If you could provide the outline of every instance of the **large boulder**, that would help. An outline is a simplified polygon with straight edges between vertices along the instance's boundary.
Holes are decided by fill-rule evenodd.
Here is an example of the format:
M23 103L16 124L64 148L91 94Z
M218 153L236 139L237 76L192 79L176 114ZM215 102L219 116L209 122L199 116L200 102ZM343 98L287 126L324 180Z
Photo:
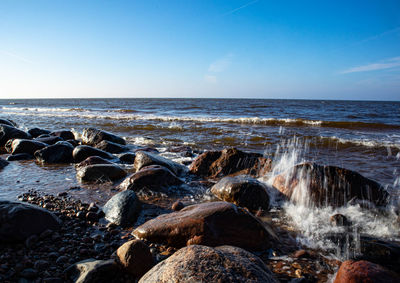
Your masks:
M400 277L396 274L392 272L377 264L372 263L364 260L360 261L347 260L342 263L337 273L334 283L355 283L360 282L383 283L395 283L400 282Z
M41 163L68 163L72 162L72 154L73 148L71 144L67 142L58 142L57 144L51 145L48 146L35 152L34 155L37 161Z
M21 241L32 235L37 234L49 229L54 231L59 229L61 224L61 220L51 212L37 206L32 205L20 202L14 202L2 200L0 203L0 241L8 242Z
M275 283L279 282L261 259L254 255L240 248L231 246L222 246L214 248L200 245L193 245L181 249L168 258L155 266L144 275L139 281L139 283L150 282L212 282L250 282Z
M64 141L61 137L55 136L50 136L46 137L39 137L34 140L37 141L45 143L49 145L52 145L58 143L56 142Z
M9 162L0 157L0 169L2 169L8 165L9 163Z
M34 153L34 152L47 146L45 143L33 140L21 139L15 139L12 141L11 148L11 152L13 155L21 153L27 153L31 155L35 154Z
M107 260L102 260L88 259L76 263L68 267L64 272L69 279L73 282L78 283L96 283L119 282L123 282L121 275L120 269L117 263L113 259Z
M90 165L79 168L77 172L77 177L83 182L99 182L114 181L123 178L127 175L126 171L117 165L113 164L96 164L94 165Z
M99 143L95 145L95 147L104 151L111 153L116 154L124 152L129 151L129 148L120 144L105 140L104 140Z
M132 240L125 243L118 248L117 252L118 262L122 265L126 272L130 273L136 278L140 278L149 270L154 266L154 260L149 247L143 242L139 240Z
M273 231L244 209L227 202L209 202L188 206L177 212L161 215L147 222L135 229L132 233L136 238L149 240L151 242L167 244L176 247L181 247L192 244L200 244L209 246L228 245L232 245L244 248L250 250L261 250L269 248L275 243L276 237Z
M180 164L163 157L153 153L142 151L137 151L134 163L134 166L137 171L141 170L144 167L151 165L159 165L167 168L176 175L180 175L181 173L185 172L186 168L186 167Z
M65 130L61 130L63 131L59 131L51 132L50 135L53 136L61 137L64 140L73 140L75 139L75 135L71 132L73 131Z
M31 139L31 136L27 133L23 131L12 126L1 124L0 125L0 147L4 146L8 140L13 139L18 139L16 138L23 139Z
M6 125L14 127L17 127L17 124L14 122L8 119L1 119L0 117L0 124L2 125Z
M112 223L114 223L123 227L133 226L137 218L141 208L141 204L134 191L128 190L119 193L115 195L104 205L103 210L105 214L105 218Z
M168 169L162 166L158 165L153 165L144 167L139 171L133 174L128 177L120 184L119 189L122 190L128 190L139 191L145 189L161 192L167 192L169 187L172 186L179 185L183 183L177 176Z
M267 190L268 190L267 186L253 178L244 176L238 176L234 177L225 177L216 184L211 188L211 192L220 199L225 201L230 202L242 207L245 207L252 211L256 211L260 209L268 211L270 207L270 201L269 196Z
M116 157L109 153L99 149L89 146L85 145L82 145L75 147L73 151L73 157L75 162L80 162L91 156L98 156L107 159L111 160L116 158Z
M231 175L240 175L242 174L256 176L256 177L261 176L270 171L271 167L271 160L264 158L261 154L255 153L248 153L232 148L228 148L221 151L212 151L206 152L197 157L190 166L190 172L203 177L216 178Z
M304 163L295 166L287 171L275 177L272 185L293 201L308 206L329 206L338 207L346 205L350 200L367 201L378 206L382 206L387 204L389 195L383 186L374 181L364 177L356 172L342 168L333 166L325 166L312 163Z
M94 146L104 140L110 141L118 144L125 145L126 143L124 139L108 132L100 130L93 128L86 128L83 130L82 137L82 142L85 144Z
M33 129L29 129L28 132L33 138L35 138L41 135L46 134L50 134L50 131L44 129L36 128L31 128Z

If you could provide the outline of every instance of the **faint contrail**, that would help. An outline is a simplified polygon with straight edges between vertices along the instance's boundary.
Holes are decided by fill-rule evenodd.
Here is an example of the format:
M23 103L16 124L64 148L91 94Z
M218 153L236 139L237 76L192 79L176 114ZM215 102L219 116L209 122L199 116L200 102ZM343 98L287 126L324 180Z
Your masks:
M224 16L237 12L237 11L247 7L259 1L260 0L255 0L251 1L239 7L227 12L222 15L223 16Z
M32 61L21 56L14 53L13 53L3 50L0 49L0 53L1 53L10 57L16 58L17 59L26 63L33 64L35 64Z

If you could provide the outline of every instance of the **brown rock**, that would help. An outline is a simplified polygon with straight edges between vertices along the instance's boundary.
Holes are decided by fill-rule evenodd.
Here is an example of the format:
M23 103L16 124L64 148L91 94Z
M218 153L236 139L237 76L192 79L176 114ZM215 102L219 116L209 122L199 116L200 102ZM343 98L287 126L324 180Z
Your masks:
M177 201L173 203L171 207L172 210L175 211L179 211L183 209L185 207L183 203L179 201Z
M273 185L278 190L293 201L299 203L309 206L325 206L329 205L335 207L339 207L345 205L350 201L356 199L362 201L368 201L379 206L387 204L388 198L388 193L381 185L374 181L364 177L356 172L342 168L333 166L324 166L313 163L303 163L296 166L287 172L275 177ZM298 185L302 182L305 182L306 192L300 190Z
M357 283L362 282L369 283L367 282L376 283L391 283L400 282L400 277L396 274L386 269L379 265L366 261L359 261L347 260L341 264L335 279L333 283Z
M150 282L157 282L161 283L166 282L258 282L269 283L278 282L272 273L264 263L256 256L244 250L237 247L227 246L223 246L215 248L197 245L193 245L181 249L165 260L155 266L140 279L139 283Z
M125 243L117 249L117 254L120 264L124 267L127 272L131 274L137 278L139 278L152 268L154 264L153 258L149 248L146 244L139 240L132 240Z
M186 207L180 211L162 215L143 224L131 233L139 239L145 239L157 243L165 243L174 247L181 247L192 244L199 244L211 246L225 245L223 244L238 246L250 250L260 250L270 248L277 239L272 229L262 223L246 210L227 202L211 202L207 203L196 204Z

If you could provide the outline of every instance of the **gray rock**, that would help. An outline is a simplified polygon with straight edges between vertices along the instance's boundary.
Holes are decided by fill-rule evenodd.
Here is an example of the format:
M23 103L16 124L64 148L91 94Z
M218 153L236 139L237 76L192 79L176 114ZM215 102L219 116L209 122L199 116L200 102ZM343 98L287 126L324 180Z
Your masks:
M115 261L111 259L109 260L101 260L87 259L74 264L70 266L65 270L65 274L69 277L69 279L76 283L94 283L117 282L116 278L118 277L118 273L120 273L119 267Z
M75 162L80 162L92 156L98 156L109 160L116 159L116 157L109 153L99 149L89 146L85 145L81 145L74 148L72 155Z
M104 205L103 210L105 214L105 218L112 223L114 223L123 227L132 226L136 220L140 210L141 204L136 195L132 190L128 190L119 193L115 195Z
M77 172L77 176L80 180L84 182L107 181L114 181L123 178L127 175L126 171L120 167L114 164L94 164L96 165L91 165L79 168Z
M82 141L84 144L91 145L95 145L99 143L104 140L110 141L118 144L125 145L126 143L124 139L108 132L100 130L93 128L87 128L83 130L82 137Z

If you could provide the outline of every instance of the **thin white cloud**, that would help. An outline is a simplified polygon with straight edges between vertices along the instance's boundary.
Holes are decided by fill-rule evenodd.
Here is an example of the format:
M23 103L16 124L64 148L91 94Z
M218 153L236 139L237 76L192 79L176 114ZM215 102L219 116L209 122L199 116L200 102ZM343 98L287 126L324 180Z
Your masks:
M25 58L24 57L14 53L8 51L2 50L0 48L0 53L7 56L11 57L23 62L31 64L35 64L30 60Z
M205 75L204 78L205 82L213 84L216 84L217 82L217 77L212 75Z
M251 1L239 7L229 11L223 14L222 16L224 16L232 14L242 9L254 4L260 0L254 0L252 1Z
M231 64L233 56L233 55L234 54L230 53L228 54L222 58L219 59L210 64L209 69L208 67L208 72L217 73L225 71Z
M400 67L400 57L394 57L384 61L360 66L353 67L340 72L342 74L354 73L359 72L374 71L388 69L398 67Z

